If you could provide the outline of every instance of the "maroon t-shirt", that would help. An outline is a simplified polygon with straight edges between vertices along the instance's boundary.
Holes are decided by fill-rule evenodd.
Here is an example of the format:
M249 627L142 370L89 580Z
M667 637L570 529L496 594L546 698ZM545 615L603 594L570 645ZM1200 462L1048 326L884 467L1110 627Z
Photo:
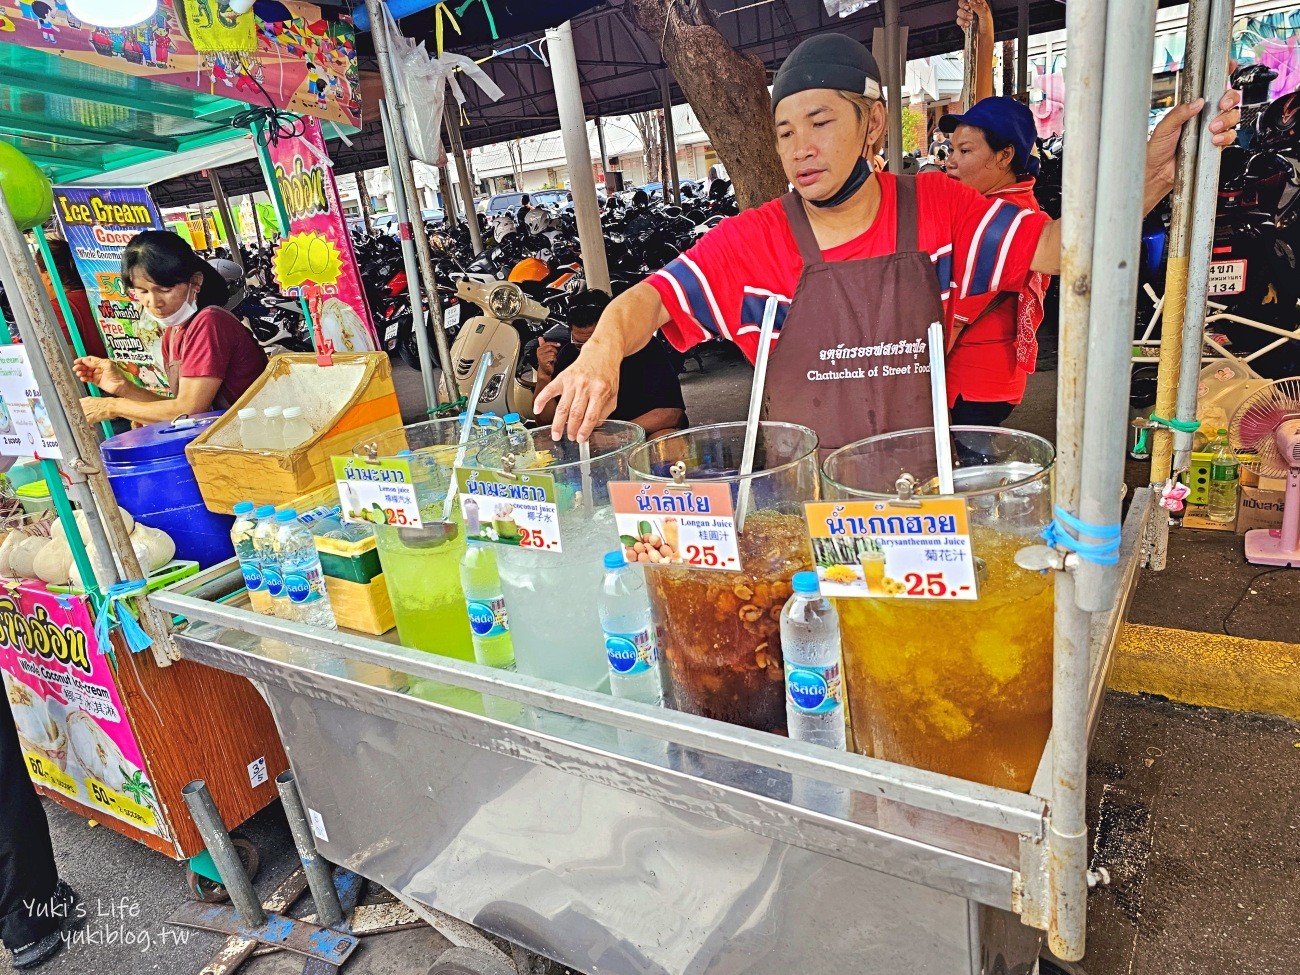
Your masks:
M267 366L267 357L249 330L227 310L216 305L200 310L187 324L165 328L162 340L163 358L170 378L222 378L222 385L213 406L220 409L228 408L253 384ZM179 372L173 372L172 363L179 363Z

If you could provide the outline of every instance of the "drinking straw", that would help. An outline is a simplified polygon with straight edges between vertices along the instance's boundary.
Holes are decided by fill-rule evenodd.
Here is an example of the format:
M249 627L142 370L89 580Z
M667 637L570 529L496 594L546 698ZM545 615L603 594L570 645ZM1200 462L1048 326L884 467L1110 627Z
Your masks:
M459 444L454 467L464 463L467 445L472 434L477 407L489 371L496 354L492 352L486 352L481 359L476 376L470 392L466 408L466 420L460 433ZM441 521L449 523L457 494L454 471L444 506Z
M585 510L589 516L594 515L594 502L590 464L591 458L589 440L585 439L579 442L580 468L584 505Z
M754 458L772 336L780 300L773 295L766 301L760 332L740 471L740 483L736 516L737 532L742 531L749 504Z
M940 322L934 322L928 328L928 339L930 362L930 373L937 467L941 495L954 495L953 462L948 409L944 352L944 340L943 327Z

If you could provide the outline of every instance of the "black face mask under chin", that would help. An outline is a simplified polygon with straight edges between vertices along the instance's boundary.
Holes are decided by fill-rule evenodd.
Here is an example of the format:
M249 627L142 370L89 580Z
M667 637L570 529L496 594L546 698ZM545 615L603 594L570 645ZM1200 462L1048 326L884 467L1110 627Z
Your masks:
M839 206L851 199L866 183L873 173L873 167L867 159L859 156L852 171L840 189L829 198L822 200L807 200L812 206L819 208L827 208Z

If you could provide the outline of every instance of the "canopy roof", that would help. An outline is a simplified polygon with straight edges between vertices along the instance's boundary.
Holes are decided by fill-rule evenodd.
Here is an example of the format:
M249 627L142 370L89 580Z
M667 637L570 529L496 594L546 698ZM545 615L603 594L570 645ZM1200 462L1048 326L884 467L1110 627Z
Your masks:
M574 40L587 116L613 116L662 106L658 72L663 66L654 40L635 26L628 0L611 0L573 19ZM454 31L444 25L444 41L450 49L487 61L482 65L506 95L493 104L471 83L464 84L469 122L462 132L466 146L474 147L556 130L560 127L550 69L524 44L541 40L541 32L503 38L491 44L458 48ZM760 57L772 72L801 40L819 33L838 30L871 44L873 29L883 26L883 14L878 4L843 19L829 17L821 0L703 0L715 11L719 28L736 49ZM964 36L954 23L955 0L901 0L901 20L909 29L907 57L920 58L962 49ZM350 147L332 140L330 150L338 174L387 165L380 127L371 114ZM166 181L154 189L161 205L186 205L211 198L206 178L192 177ZM234 195L260 190L263 180L255 162L219 169L227 193ZM1063 28L1065 6L1058 0L1030 0L1030 22L1034 33ZM1018 0L991 0L999 38L1015 37ZM435 44L433 13L426 12L401 20L402 33ZM375 68L369 34L357 34L362 67ZM685 100L675 85L671 97L676 104Z

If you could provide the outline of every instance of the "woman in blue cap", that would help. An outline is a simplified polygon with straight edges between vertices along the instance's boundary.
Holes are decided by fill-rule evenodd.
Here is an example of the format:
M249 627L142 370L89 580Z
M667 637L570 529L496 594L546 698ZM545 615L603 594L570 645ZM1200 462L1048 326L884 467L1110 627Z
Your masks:
M775 146L793 190L780 198L727 219L667 267L613 299L577 360L538 394L536 410L558 399L551 433L583 441L617 404L621 361L647 344L658 328L680 350L717 335L731 340L753 361L766 306L776 301L776 328L768 368L764 413L770 419L805 424L816 431L825 450L871 435L931 424L927 330L936 321L951 327L957 299L1024 290L1031 272L1057 273L1060 259L1060 226L1047 217L983 195L942 173L908 175L874 172L870 161L885 138L886 117L878 66L868 50L856 39L833 33L807 39L788 57L775 78L772 95ZM1145 203L1148 212L1171 189L1178 130L1204 107L1200 100L1172 108L1148 142ZM1210 128L1216 146L1235 139L1237 93L1225 94Z
M1020 293L1005 291L956 298L947 364L948 395L953 424L1001 425L1023 398L1029 374L1035 371L1037 352L1036 332L1043 319L1043 299L1051 277L1031 270ZM1009 97L986 97L963 115L944 115L938 128L951 137L951 148L946 173L990 199L998 199L1032 213L1041 211L1033 191L1039 164L1036 154L1034 117L1028 107Z

